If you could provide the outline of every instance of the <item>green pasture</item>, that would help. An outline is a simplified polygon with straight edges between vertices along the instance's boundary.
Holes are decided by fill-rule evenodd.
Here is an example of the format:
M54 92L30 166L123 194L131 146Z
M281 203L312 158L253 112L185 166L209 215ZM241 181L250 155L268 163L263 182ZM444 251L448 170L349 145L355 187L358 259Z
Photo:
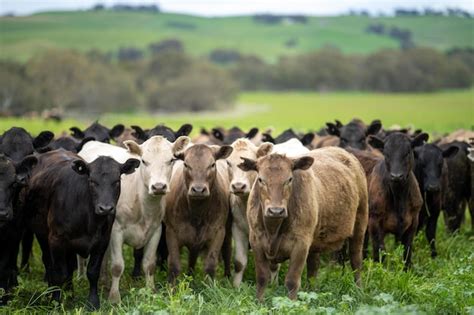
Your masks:
M287 24L269 25L257 23L249 16L217 18L208 18L177 14L160 13L100 12L74 11L76 12L49 12L20 17L0 17L0 59L7 58L24 61L33 55L49 49L60 49L69 48L85 51L97 49L104 52L115 51L120 47L135 47L145 49L150 43L169 38L176 38L183 42L187 51L196 56L208 55L211 50L218 48L233 49L246 53L257 55L269 61L275 61L279 56L312 51L325 46L339 47L343 52L365 54L385 48L397 48L398 42L387 36L380 36L366 33L365 30L370 23L383 23L388 28L395 26L412 31L414 43L418 46L427 46L445 50L455 47L474 47L473 31L474 19L450 17L392 17L374 18L349 16L331 17L310 17L307 24ZM295 40L297 44L293 47L288 47L284 44L289 40Z
M161 123L177 128L184 123L193 123L195 135L201 126L208 128L218 126L230 127L237 125L245 129L253 127L265 128L272 127L278 132L290 127L300 131L317 130L327 122L338 119L345 123L356 116L368 122L374 119L381 119L385 127L389 127L395 124L402 126L412 126L436 134L448 132L461 128L470 129L474 124L474 90L461 90L419 94L412 93L402 94L388 94L353 92L348 93L262 92L242 93L234 106L225 111L212 113L156 114L135 113L105 114L99 117L84 117L77 119L70 117L60 123L49 122L39 119L13 118L0 118L0 132L14 126L22 126L34 134L47 129L59 134L75 125L83 128L98 118L101 123L110 126L119 123L129 125L139 125L146 129Z

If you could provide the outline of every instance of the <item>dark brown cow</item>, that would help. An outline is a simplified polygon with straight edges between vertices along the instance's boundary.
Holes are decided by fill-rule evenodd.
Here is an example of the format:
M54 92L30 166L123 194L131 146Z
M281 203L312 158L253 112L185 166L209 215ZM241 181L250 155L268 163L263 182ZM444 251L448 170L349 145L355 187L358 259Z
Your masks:
M223 159L227 158L232 152L232 147L228 146L216 147L199 144L191 147L177 157L183 161L181 165L177 166L170 185L170 191L166 197L166 212L164 221L166 225L166 238L169 252L168 261L168 280L173 284L181 271L180 256L180 251L183 246L187 247L189 251L189 269L192 273L199 254L204 251L206 256L204 264L204 270L209 276L214 277L220 252L229 229L228 220L230 210L229 199L229 183L227 165ZM230 265L225 268L230 269Z
M332 147L312 151L306 155L293 159L277 154L271 154L256 161L244 158L244 162L240 166L243 171L257 171L258 177L249 196L247 214L250 230L250 243L254 251L257 282L257 298L261 301L272 271L277 270L277 264L290 259L288 272L285 281L289 297L295 299L300 286L301 277L306 261L308 265L308 278L315 276L319 265L319 256L321 252L333 252L340 249L348 239L351 265L355 272L355 280L359 284L362 259L362 247L368 219L368 202L366 178L359 162L350 154L343 149Z

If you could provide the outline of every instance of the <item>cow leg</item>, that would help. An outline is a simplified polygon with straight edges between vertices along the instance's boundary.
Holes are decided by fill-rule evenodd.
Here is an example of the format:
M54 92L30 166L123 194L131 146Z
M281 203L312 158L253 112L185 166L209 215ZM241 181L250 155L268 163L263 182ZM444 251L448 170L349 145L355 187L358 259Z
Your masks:
M259 301L263 303L264 293L270 279L270 266L269 262L266 257L263 250L259 248L254 248L254 254L256 273L257 288L256 292L256 296Z
M363 252L363 259L366 259L368 256L369 237L369 231L367 228L365 235L364 235Z
M373 260L377 262L380 262L380 255L384 250L385 252L384 236L385 236L381 226L381 222L377 221L378 222L372 222L370 225L370 234L372 240L373 252ZM383 256L382 259L383 261Z
M307 264L307 278L309 282L312 278L316 278L319 269L320 263L320 253L318 252L310 252L308 253Z
M288 291L288 297L294 301L297 297L297 293L300 287L301 283L301 277L307 258L309 250L309 246L301 242L298 245L297 243L291 253L288 271L285 280L285 285Z
M199 250L195 248L189 248L188 265L188 275L193 275L199 254Z
M368 208L367 201L361 203L358 209L355 222L353 233L349 240L349 255L350 259L351 267L354 272L355 281L358 286L360 286L360 272L362 268L363 252L363 248L366 234L367 230L368 218Z
M94 309L99 309L100 305L100 302L98 294L98 281L100 276L101 266L109 243L109 239L105 236L101 243L99 243L96 247L92 249L89 260L87 268L87 276L89 283L89 291L88 302L90 306Z
M224 240L222 247L222 256L224 264L224 275L227 279L231 277L231 272L232 250L232 218L231 214L229 214L228 219L226 223L226 228Z
M402 236L402 243L404 246L404 253L405 265L404 269L406 270L411 266L412 250L412 243L416 232L417 226L418 225L417 218L415 218L412 223L412 224L405 232Z
M49 284L50 280L50 277L52 270L51 271L52 266L51 255L48 240L37 235L36 236L42 252L42 259L45 269L45 274L44 281L48 282Z
M144 252L144 248L139 248L141 249L133 249L134 265L132 273L132 277L135 278L137 278L141 276L142 274L142 269L141 269L143 258Z
M214 278L216 269L218 263L219 255L221 251L223 244L225 236L225 229L220 229L215 236L210 242L204 265L204 272L212 278Z
M67 276L65 289L72 292L73 290L73 274L77 267L77 258L75 254L71 253L67 255Z
M58 245L52 245L50 246L52 261L52 265L51 272L49 276L49 286L55 286L60 288L54 291L52 295L53 299L59 302L61 298L61 290L66 282L68 277L67 262L67 253L62 247L59 240Z
M181 269L180 256L180 245L178 240L172 228L168 227L166 229L166 238L168 250L168 282L174 285L179 274Z
M22 270L28 271L30 270L29 261L30 257L32 253L32 249L33 245L34 237L33 231L29 228L27 228L24 233L22 240L22 248L21 265L20 265Z
M431 253L431 257L434 258L437 256L436 245L436 232L438 219L440 212L440 204L438 203L437 205L433 205L430 210L430 213L426 220L426 229L425 231L427 239L430 245Z
M232 224L232 234L235 244L235 262L234 260L235 272L233 282L234 287L239 287L242 281L243 275L247 265L248 259L248 242L249 242L247 233L239 228L236 224Z
M161 237L162 230L161 225L154 233L144 248L144 253L142 265L143 270L145 277L147 287L153 290L155 289L154 276L155 271L156 267L156 254L158 245Z
M162 233L159 244L158 243L157 256L157 267L158 265L161 270L163 270L166 265L166 263L168 255L168 250L166 242L166 226L163 222L162 224Z
M5 291L3 296L0 296L0 305L5 305L8 300L8 295L11 284L12 273L15 271L10 269L10 261L11 249L8 243L4 245L0 247L0 289Z
M122 233L117 231L113 230L109 244L110 270L112 278L111 282L111 286L108 299L112 303L121 303L121 298L119 289L120 279L124 269L123 246L123 237Z
M278 283L278 278L280 266L280 264L276 263L270 263L270 283L276 285L277 287Z
M77 275L77 279L79 279L86 276L86 270L87 262L87 258L82 258L81 256L77 255L77 271L78 269Z

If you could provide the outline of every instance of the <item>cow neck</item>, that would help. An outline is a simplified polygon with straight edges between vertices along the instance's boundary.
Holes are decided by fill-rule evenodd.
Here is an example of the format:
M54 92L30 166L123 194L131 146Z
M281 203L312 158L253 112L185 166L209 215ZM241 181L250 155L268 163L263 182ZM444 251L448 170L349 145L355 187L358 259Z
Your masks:
M192 199L186 194L187 201L188 207L188 216L192 224L196 226L200 226L205 221L211 219L211 208L215 208L217 202L216 197L218 194L217 190L216 185L210 186L210 194L208 198L202 199Z
M266 254L269 259L273 258L277 255L281 241L282 237L280 232L284 223L287 218L283 219L267 218L263 216L263 206L264 205L260 204L259 215L261 221L264 229L264 234L267 241L267 245Z
M411 177L411 170L406 180L402 181L403 182L395 183L389 182L389 185L388 185L390 193L394 211L396 212L397 220L397 225L396 240L400 241L404 231L403 232L405 214L407 209L409 189Z

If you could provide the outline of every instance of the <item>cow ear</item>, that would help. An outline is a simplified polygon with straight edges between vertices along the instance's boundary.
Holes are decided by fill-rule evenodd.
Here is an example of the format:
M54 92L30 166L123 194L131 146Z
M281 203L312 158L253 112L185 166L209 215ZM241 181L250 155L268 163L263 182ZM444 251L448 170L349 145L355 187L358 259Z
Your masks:
M16 182L21 185L26 185L29 177L33 168L37 165L38 161L38 159L34 156L26 156L16 167Z
M223 145L223 146L213 149L214 152L214 156L215 160L224 159L226 159L232 153L233 149L231 146L227 145Z
M209 136L209 133L206 128L202 127L200 130L200 132L202 135L206 135Z
M262 136L262 141L264 142L275 143L275 139L268 133L263 133Z
M135 131L131 134L136 138L140 140L145 141L148 139L145 132L141 127L133 125L133 126L130 127Z
M71 135L75 138L79 139L83 139L85 136L85 134L77 127L72 127L68 130L72 131Z
M315 136L315 134L311 132L306 134L300 139L301 143L305 146L310 145L313 140Z
M188 146L190 142L190 138L186 136L179 136L181 137L177 138L173 145L173 154L176 155L185 150L187 146Z
M371 122L371 123L368 127L366 133L367 137L369 135L375 135L379 132L382 127L381 121L379 120L375 120Z
M327 128L326 129L329 135L340 136L340 131L338 127L334 124L330 122L327 122L326 124Z
M314 158L308 156L304 156L306 157L303 157L296 159L293 160L293 165L292 167L293 171L296 170L306 170L310 168L313 164L314 162Z
M266 143L263 143L259 146L257 151L256 156L258 158L268 155L273 149L273 144L269 142L264 142Z
M459 149L457 146L451 146L442 151L443 158L451 158L455 156L458 153Z
M342 128L344 126L340 120L335 119L337 129L338 128Z
M257 134L258 134L259 130L258 128L253 128L249 130L249 131L245 136L245 138L250 139L254 138Z
M222 132L218 129L217 128L213 128L212 131L212 135L217 139L221 141L225 140L224 139L224 136Z
M89 168L85 161L81 160L78 159L78 160L73 161L72 168L74 171L80 175L89 175Z
M140 156L142 156L143 153L141 148L139 144L132 140L127 140L123 142L123 143L125 147L130 153Z
M368 142L372 147L380 150L383 151L384 145L384 141L379 138L375 136L371 135L369 138Z
M51 141L54 137L54 133L53 133L50 131L42 131L33 141L33 146L35 149L47 146Z
M237 165L241 170L246 172L249 171L257 171L257 164L255 160L250 159L242 157L240 158L244 161L243 162Z
M183 124L175 134L176 138L180 137L181 136L188 136L191 132L193 128L194 127L190 124Z
M136 168L139 167L140 163L141 162L137 159L131 158L132 159L128 159L125 163L123 163L120 168L120 173L123 174L130 174L134 173Z
M418 135L411 141L411 143L413 148L424 144L424 142L426 142L428 140L429 136L427 133L422 133Z
M118 137L124 132L125 128L123 124L116 124L109 132L109 136L114 139Z
M76 151L79 152L81 151L83 147L86 143L91 141L95 141L95 138L93 137L87 137L83 139L76 147Z

